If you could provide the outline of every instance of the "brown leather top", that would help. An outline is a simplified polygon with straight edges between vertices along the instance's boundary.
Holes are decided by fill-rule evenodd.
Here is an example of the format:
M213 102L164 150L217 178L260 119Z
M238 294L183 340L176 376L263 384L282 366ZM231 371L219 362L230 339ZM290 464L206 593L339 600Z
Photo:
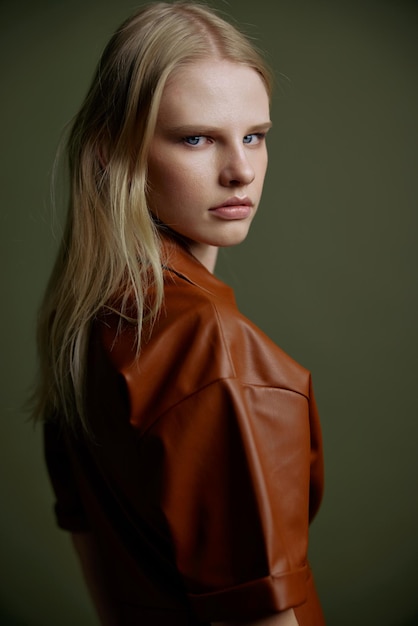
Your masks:
M198 624L231 619L251 619L296 606L300 626L321 626L324 622L307 565L308 521L317 511L322 494L323 470L320 428L309 373L290 358L237 310L232 290L216 278L177 242L166 240L165 304L150 338L143 347L139 358L135 358L133 327L114 313L106 313L94 323L89 354L88 413L95 442L62 430L53 422L45 427L46 457L57 499L56 512L59 526L74 531L90 528L98 538L109 579L109 593L118 609L120 625L146 624L150 626Z

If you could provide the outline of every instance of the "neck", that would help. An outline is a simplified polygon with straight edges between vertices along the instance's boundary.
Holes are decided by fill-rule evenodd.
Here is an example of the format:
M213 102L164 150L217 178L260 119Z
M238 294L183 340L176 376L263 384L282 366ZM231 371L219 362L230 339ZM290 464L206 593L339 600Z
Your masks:
M190 251L206 268L209 272L213 273L215 269L216 262L218 253L218 247L205 244L191 243L189 246Z

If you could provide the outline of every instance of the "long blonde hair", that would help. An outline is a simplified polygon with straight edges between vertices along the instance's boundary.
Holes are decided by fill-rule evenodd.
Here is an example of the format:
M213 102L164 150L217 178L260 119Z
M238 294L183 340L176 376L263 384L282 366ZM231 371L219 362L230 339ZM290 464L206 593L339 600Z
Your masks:
M271 90L270 73L259 53L244 35L206 6L187 2L166 3L159 2L144 7L120 26L105 48L86 98L73 123L67 145L70 179L69 207L65 232L40 312L38 339L40 362L40 379L35 395L35 418L48 419L56 415L72 424L80 422L88 428L83 406L86 354L91 323L100 310L118 297L118 310L122 318L134 309L137 328L137 352L139 352L144 320L155 320L163 300L163 283L158 232L147 205L147 155L155 127L161 96L168 77L178 65L214 56L245 64L259 72L270 94ZM150 304L146 296L152 284L155 295Z

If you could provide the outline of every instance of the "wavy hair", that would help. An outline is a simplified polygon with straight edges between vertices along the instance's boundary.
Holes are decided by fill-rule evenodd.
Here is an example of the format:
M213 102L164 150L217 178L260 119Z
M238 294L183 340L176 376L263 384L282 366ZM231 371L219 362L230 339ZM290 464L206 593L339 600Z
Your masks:
M137 328L137 354L140 350L144 321L154 321L163 301L163 283L158 230L147 205L147 157L154 131L161 98L167 78L179 66L210 57L225 59L250 66L260 74L270 95L271 91L271 76L262 56L244 35L207 6L188 2L159 2L143 7L119 27L104 50L86 97L72 125L67 144L70 188L67 221L61 245L40 311L38 330L38 348L40 360L39 381L34 398L34 419L49 419L55 415L71 424L81 422L88 429L84 408L84 386L88 340L92 321L102 308L116 302L119 316L133 318ZM155 295L150 302L150 286Z

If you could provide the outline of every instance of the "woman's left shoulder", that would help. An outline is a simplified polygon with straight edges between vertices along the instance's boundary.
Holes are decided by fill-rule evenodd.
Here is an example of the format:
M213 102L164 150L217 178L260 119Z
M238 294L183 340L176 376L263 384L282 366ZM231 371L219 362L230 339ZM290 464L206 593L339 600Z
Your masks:
M222 302L214 304L218 315L220 327L239 378L249 384L285 388L309 396L309 390L310 372L292 358L247 317L240 313L236 306Z

